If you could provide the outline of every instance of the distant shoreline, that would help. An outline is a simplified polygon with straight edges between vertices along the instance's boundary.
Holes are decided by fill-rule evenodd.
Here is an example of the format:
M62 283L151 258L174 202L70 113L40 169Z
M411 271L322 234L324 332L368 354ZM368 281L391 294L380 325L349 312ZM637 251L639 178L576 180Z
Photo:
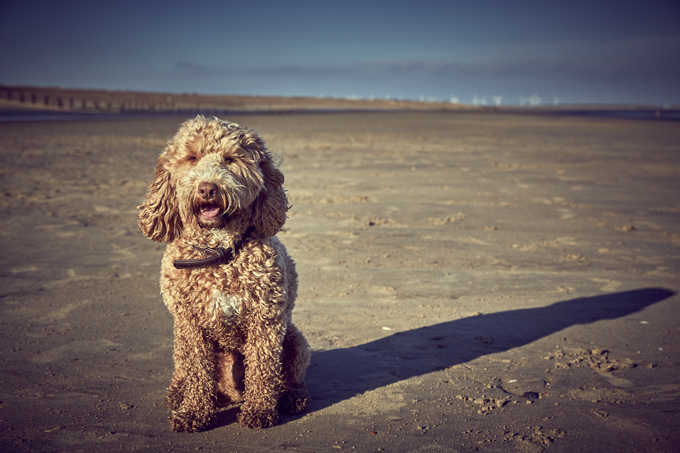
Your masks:
M427 111L455 113L473 113L570 116L680 121L680 106L664 107L646 105L588 105L580 104L556 106L549 105L527 106L478 106L445 102L427 102L406 100L382 99L309 98L301 97L182 94L121 91L71 89L52 87L41 87L0 85L0 122L151 118L172 116L189 117L201 114L208 116L320 114L337 113Z
M680 109L654 110L650 109L624 110L605 109L599 110L571 109L547 110L539 109L501 108L493 110L458 110L442 111L441 109L419 110L405 109L299 109L281 110L207 110L164 112L129 112L119 113L64 111L50 110L31 110L27 109L17 110L0 108L0 123L22 122L57 121L125 120L136 119L169 118L188 118L198 115L224 117L255 115L312 115L335 114L384 113L415 112L434 112L456 114L481 114L585 117L636 120L680 121Z

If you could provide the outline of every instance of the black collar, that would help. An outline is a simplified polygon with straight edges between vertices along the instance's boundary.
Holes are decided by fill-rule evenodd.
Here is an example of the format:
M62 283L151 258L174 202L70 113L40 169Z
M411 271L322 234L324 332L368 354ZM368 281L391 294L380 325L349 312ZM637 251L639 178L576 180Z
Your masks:
M224 264L228 264L233 259L236 254L234 248L207 248L202 250L202 252L210 256L206 257L208 258L184 260L174 260L173 264L176 269L197 269L218 266Z
M209 255L206 258L185 260L174 260L173 262L175 269L197 269L213 267L229 263L235 258L249 236L251 231L247 231L240 240L236 241L231 248L211 248L199 249L203 254Z

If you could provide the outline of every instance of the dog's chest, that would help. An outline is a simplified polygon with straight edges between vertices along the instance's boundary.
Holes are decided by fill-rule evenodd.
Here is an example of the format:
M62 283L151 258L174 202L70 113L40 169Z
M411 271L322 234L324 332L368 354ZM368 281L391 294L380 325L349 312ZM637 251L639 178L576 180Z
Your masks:
M210 305L213 312L213 319L217 319L218 317L222 317L228 320L233 320L239 317L241 312L241 298L236 295L225 293L217 289L213 289L210 294Z

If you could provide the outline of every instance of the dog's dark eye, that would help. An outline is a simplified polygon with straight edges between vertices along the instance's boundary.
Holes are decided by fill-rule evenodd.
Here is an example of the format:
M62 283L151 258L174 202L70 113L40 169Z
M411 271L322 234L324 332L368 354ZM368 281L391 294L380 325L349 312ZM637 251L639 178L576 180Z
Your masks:
M186 161L193 162L197 161L197 158L194 156L190 156L186 159L188 160Z

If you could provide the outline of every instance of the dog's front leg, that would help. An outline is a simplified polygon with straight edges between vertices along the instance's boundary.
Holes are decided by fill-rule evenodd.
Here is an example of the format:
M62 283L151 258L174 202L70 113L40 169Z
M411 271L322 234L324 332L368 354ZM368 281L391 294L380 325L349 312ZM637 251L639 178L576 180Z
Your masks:
M279 416L277 405L283 382L282 373L282 343L286 330L286 322L279 320L272 321L262 320L250 331L243 351L245 367L245 386L244 403L241 408L238 418L239 423L250 428L264 428L272 426L277 423Z
M205 339L199 327L191 323L176 318L174 330L174 357L175 367L169 393L166 400L172 411L170 418L172 430L178 432L192 432L201 431L207 428L211 419L215 413L216 383L214 377L214 369L213 352L211 344Z

